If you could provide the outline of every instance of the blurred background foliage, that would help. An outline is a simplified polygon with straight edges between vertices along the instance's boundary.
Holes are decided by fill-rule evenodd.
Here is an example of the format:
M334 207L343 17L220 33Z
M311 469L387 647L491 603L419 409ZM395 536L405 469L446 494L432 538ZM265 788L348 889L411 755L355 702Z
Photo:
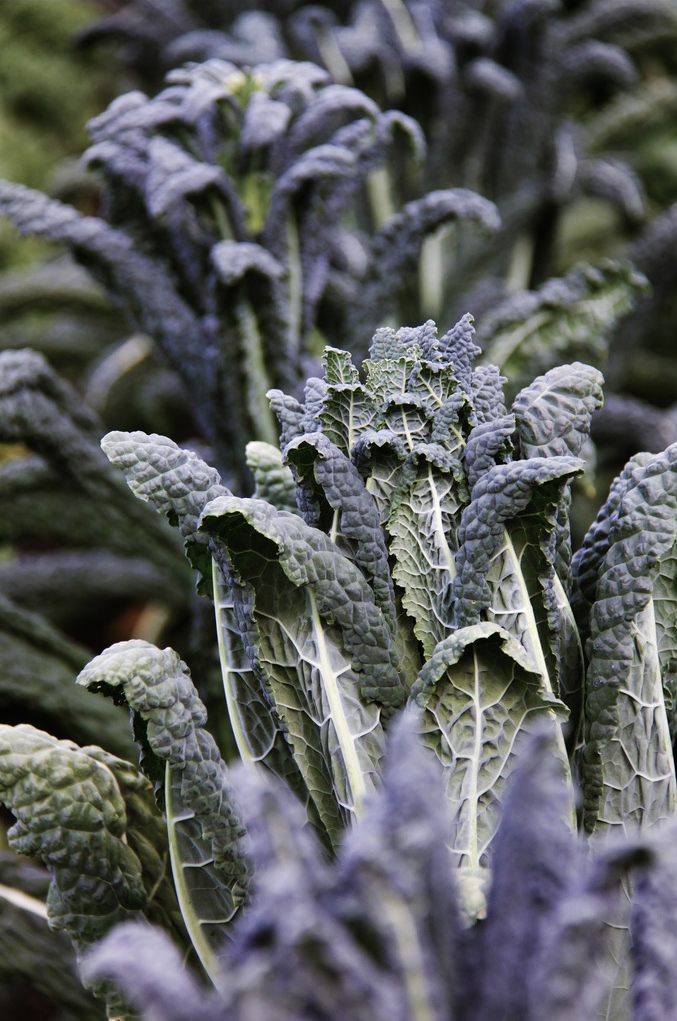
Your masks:
M118 130L99 118L97 160L80 159L91 139L86 125L117 97L132 93L140 121L161 108L166 76L182 64L217 59L238 67L264 66L274 60L311 61L326 70L329 82L356 89L384 111L399 110L419 122L427 145L424 159L412 158L412 139L401 129L381 165L371 164L337 232L323 286L309 301L307 330L316 356L325 340L360 351L381 321L396 326L434 317L442 331L470 310L487 360L497 363L507 377L508 396L553 364L580 359L599 365L607 379L605 407L594 422L596 472L577 493L576 539L580 537L616 471L638 449L659 450L677 438L677 368L674 348L677 308L677 11L673 0L337 0L322 5L286 0L4 0L0 5L0 174L128 230L141 249L157 259L166 247L162 216L142 218L121 170L137 142L125 149L124 105ZM1 495L5 509L0 527L0 597L11 603L0 638L17 677L4 683L3 712L21 719L28 664L42 648L46 675L54 678L119 637L172 641L200 677L210 678L213 642L209 608L194 596L178 543L115 482L96 452L98 437L110 428L154 430L210 453L190 379L153 334L139 331L130 300L112 304L110 294L66 248L33 235L23 238L0 217ZM244 204L274 180L273 147L252 141L255 122L244 120L227 147ZM487 234L426 204L425 197L449 189L469 189L496 204L502 225ZM199 214L196 250L203 263L206 192L188 197ZM70 737L73 719L56 698L52 712L54 733ZM255 422L224 441L230 450L260 436ZM179 274L172 284L183 302L194 282ZM205 680L205 698L218 715L221 694ZM144 139L176 136L160 123L145 130ZM313 368L301 359L289 372L301 380ZM19 350L39 351L45 362L22 362ZM299 224L312 222L299 196L295 200ZM83 457L93 467L87 484L77 474ZM33 614L36 622L31 657L25 651ZM201 147L183 134L192 160Z

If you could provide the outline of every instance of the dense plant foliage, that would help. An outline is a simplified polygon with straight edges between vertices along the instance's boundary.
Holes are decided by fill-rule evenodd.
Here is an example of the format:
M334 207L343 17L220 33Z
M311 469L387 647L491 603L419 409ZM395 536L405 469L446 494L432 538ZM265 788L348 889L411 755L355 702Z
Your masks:
M633 835L670 820L677 806L677 784L671 746L674 578L671 567L677 534L675 448L631 460L573 561L568 526L570 484L585 466L579 456L601 397L601 373L579 362L552 370L518 393L508 413L497 367L479 365L469 316L440 338L433 324L376 332L361 378L347 351L326 349L324 376L307 381L304 402L276 390L269 395L281 427L281 449L256 441L246 451L257 487L253 498L235 497L196 454L159 435L110 433L102 445L133 491L179 527L188 554L215 606L225 697L242 762L273 774L293 794L325 855L340 859L347 831L363 832L382 783L386 735L397 708L409 703L427 760L441 767L446 834L442 853L466 929L471 964L491 930L491 900L505 897L498 863L506 789L534 734L550 725L549 760L563 792L553 800L574 832L572 763L583 789L582 831L618 879L633 860L648 862L655 850L600 850L609 831ZM185 949L190 947L222 993L220 947L247 929L250 871L249 846L258 826L238 799L185 665L173 651L138 640L114 644L81 670L78 683L130 708L142 771L100 748L58 741L31 726L0 727L0 786L17 822L9 837L17 850L42 856L53 873L48 906L54 924L66 928L81 953L118 922L143 918L160 925ZM606 979L591 979L605 1016L626 1017L633 963L628 925L646 914L639 892L607 931ZM353 995L348 964L339 967L337 1000ZM349 883L345 895L357 899L354 927L372 927ZM583 899L609 884L593 870ZM406 943L408 922L382 919ZM579 1004L584 1012L598 1009L593 993ZM422 965L407 956L402 978ZM306 1010L310 992L289 993ZM101 974L121 969L104 955ZM547 996L559 997L556 975L549 981ZM443 1002L433 1016L457 1016ZM281 1000L279 1016L296 1016ZM536 993L514 993L521 1004Z
M16 183L0 182L0 211L22 231L65 245L71 257L0 283L0 482L2 491L0 794L13 848L47 863L51 884L9 854L0 863L0 908L20 935L0 969L10 999L37 970L41 953L63 960L58 933L48 949L45 916L71 936L87 980L117 1016L236 1018L358 1017L447 1018L671 1017L673 992L675 762L674 591L676 418L662 351L673 317L674 173L674 6L664 0L437 4L432 0L305 5L116 0L80 43L124 42L117 55L139 82L92 122L82 176L69 175L69 206ZM35 987L70 1016L98 1016L67 966L60 1000L47 967ZM625 465L594 523L580 507L594 480L592 433L602 464ZM654 409L634 400L658 364ZM625 396L602 397L600 366ZM174 525L199 579L196 597ZM76 382L84 402L37 352ZM439 337L432 320L458 324Z
M182 970L175 945L148 926L123 925L87 956L85 972L89 980L114 980L147 1014L171 1021L265 1018L384 1019L555 1019L595 1017L595 1004L607 985L602 966L611 930L607 920L624 916L622 882L632 870L638 891L632 919L636 964L636 1018L669 1017L674 1005L674 976L669 962L675 943L655 912L661 883L668 883L667 910L674 910L671 857L664 846L635 843L600 852L591 860L570 827L572 806L552 748L544 734L527 748L506 803L496 843L494 874L484 921L468 929L461 916L454 873L449 872L444 846L451 834L439 775L414 738L410 721L400 723L390 738L381 791L369 802L366 814L346 838L335 862L329 865L312 835L303 826L303 812L283 789L274 787L256 774L240 773L232 779L246 816L257 877L251 906L234 929L232 946L222 961L216 990L207 994Z

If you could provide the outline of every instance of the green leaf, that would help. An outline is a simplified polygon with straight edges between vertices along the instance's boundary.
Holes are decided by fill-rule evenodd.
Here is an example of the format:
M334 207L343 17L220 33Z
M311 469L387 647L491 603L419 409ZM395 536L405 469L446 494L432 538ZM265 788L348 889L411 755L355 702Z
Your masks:
M370 391L368 379L366 387L360 380L359 373L353 363L349 352L328 346L324 349L323 358L325 373L319 419L314 426L307 420L305 432L321 429L332 443L349 457L359 436L372 427L376 420L379 409L378 397Z
M233 733L242 762L259 763L281 779L302 801L321 838L326 839L326 832L317 817L302 774L295 760L266 681L255 656L251 657L247 647L246 630L243 626L243 591L237 603L233 589L235 583L229 570L227 579L222 568L213 560L213 585L219 653L225 698Z
M677 588L677 444L660 454L636 460L613 494L613 508L608 521L605 555L600 560L587 649L590 660L587 679L586 720L586 742L583 753L585 827L596 832L639 825L647 826L677 813L677 787L666 701L672 702L677 641L674 616Z
M364 432L359 438L353 450L353 460L378 508L381 522L385 523L390 515L395 494L402 487L407 451L405 444L401 437L387 429L375 430L371 429Z
M149 783L129 765L95 748L81 749L71 741L60 741L29 725L9 726L0 724L0 798L17 820L8 833L11 847L22 855L41 858L51 873L47 905L51 926L66 931L80 954L121 921L143 918L151 899L142 862L128 839L128 816L125 796L142 796ZM121 788L117 764L126 776Z
M382 611L391 629L395 627L395 598L388 560L388 551L380 524L377 506L353 463L323 433L308 433L286 446L285 455L287 462L293 465L299 485L324 502L325 507L319 509L318 525L327 531L340 552L358 566L371 586L376 604Z
M497 210L493 203L468 189L457 188L431 191L422 197L408 202L383 225L373 236L370 244L368 270L351 316L353 329L357 335L356 322L363 322L367 313L371 322L378 323L392 304L392 296L408 277L416 275L422 246L426 238L444 227L448 230L460 224L466 229L467 221L472 221L486 232L496 232L500 222ZM432 299L433 308L440 303L440 294L433 294Z
M246 448L247 465L254 477L255 487L254 498L266 500L278 509L298 513L296 501L296 487L294 478L288 466L283 463L281 452L277 447L262 441L251 441Z
M103 437L101 446L112 464L121 470L132 492L141 500L152 504L158 512L166 515L170 523L177 525L185 540L186 555L202 577L202 588L208 592L211 584L211 559L206 538L197 534L199 515L210 499L230 492L221 482L219 473L191 451L182 449L172 440L164 436L137 431L129 433L114 431Z
M562 365L535 379L533 383L517 395L512 407L515 420L520 456L524 458L566 455L579 456L584 444L589 437L591 416L603 403L602 387L603 375L591 366L576 362L570 365Z
M420 444L407 461L408 472L403 468L397 488L403 491L398 494L386 526L391 537L390 552L394 558L393 577L402 590L402 604L414 621L414 632L422 644L425 657L429 657L437 643L448 633L451 590L456 574L457 531L462 509L468 498L464 473L459 461L436 444Z
M458 572L454 587L453 624L459 628L487 619L497 622L521 642L532 663L551 690L558 691L559 643L562 635L561 596L556 586L554 569L559 507L568 483L582 468L581 460L565 456L515 461L492 468L481 477L474 487L471 502L464 511L459 534Z
M210 734L204 729L206 714L192 683L186 666L172 649L160 650L145 641L135 640L114 644L90 662L78 677L78 683L127 704L133 712L135 735L141 747L141 764L165 797L172 869L183 918L198 955L206 971L215 982L218 971L216 953L228 935L228 927L246 896L248 870L242 851L243 828L232 805L227 769Z
M381 328L375 335L372 351L377 350L382 346L386 348L380 358L372 357L364 361L364 369L368 386L374 395L380 407L396 399L404 397L408 390L408 383L412 371L417 364L420 353L418 347L406 348L398 334L389 329L387 339L391 343L386 346L386 328Z
M463 457L463 461L467 476L468 486L471 493L478 479L497 464L505 464L512 460L514 447L515 420L513 415L502 415L486 420L474 426L468 434Z
M249 635L251 660L264 672L276 708L318 811L334 843L349 815L360 812L366 794L374 785L381 753L382 735L378 702L389 707L402 701L403 689L395 667L389 628L362 573L339 552L328 537L293 515L277 512L269 505L257 500L241 500L233 497L216 499L203 513L202 528L219 539L234 576L253 588L252 625Z
M563 363L578 359L599 361L605 356L608 333L618 319L629 310L635 297L646 285L646 281L628 265L607 260L595 267L579 266L564 278L548 280L537 292L521 292L509 298L484 318L477 332L477 338L483 349L483 361L497 366L509 379L513 392L529 385L535 372L545 372Z
M607 498L587 532L581 545L574 555L571 566L571 601L575 612L577 624L584 642L589 636L589 622L590 610L596 598L596 588L601 566L609 550L610 534L618 507L627 489L636 483L642 475L645 467L651 460L652 454L644 452L633 456L612 483Z
M360 383L359 371L353 363L351 355L348 351L330 346L326 346L323 353L322 362L325 369L325 380L328 386L339 385L354 385Z
M273 388L268 391L266 395L277 418L280 429L280 444L282 448L294 437L303 432L305 410L303 405L294 397L286 394L280 390Z
M518 641L496 623L483 623L459 629L439 644L422 670L411 691L410 700L422 709L421 731L424 743L431 748L444 767L445 787L453 818L451 848L453 864L463 870L459 880L467 902L469 889L477 896L477 884L491 864L492 844L499 825L506 781L518 761L525 737L540 727L543 714L561 719L567 714L564 705L554 697ZM558 726L558 751L566 774L566 755ZM482 897L471 910L482 913Z

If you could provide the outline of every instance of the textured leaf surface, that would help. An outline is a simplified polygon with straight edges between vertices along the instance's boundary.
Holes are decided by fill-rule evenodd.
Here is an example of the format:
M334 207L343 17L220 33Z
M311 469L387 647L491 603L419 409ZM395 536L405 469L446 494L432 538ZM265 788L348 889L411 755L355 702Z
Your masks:
M584 641L588 638L590 609L596 598L596 588L601 566L609 550L610 534L618 507L626 490L640 478L646 465L651 459L650 453L641 453L632 457L612 483L606 500L588 530L580 547L573 556L571 566L571 599L581 636Z
M255 657L252 663L243 631L243 592L237 601L232 587L237 584L230 571L227 580L222 569L213 561L213 583L219 651L225 698L233 733L242 761L259 763L281 779L306 804L311 820L316 821L303 776L294 758L265 676L259 667Z
M211 583L211 558L205 538L197 534L199 517L204 507L211 499L229 492L222 484L219 473L191 451L182 449L172 439L156 434L147 434L140 431L128 433L115 431L107 434L101 442L102 448L113 465L122 471L130 488L139 499L152 504L158 512L166 515L172 524L177 524L186 542L186 553L193 564L201 573L204 585L208 590Z
M185 666L171 649L160 650L146 642L135 640L115 644L91 661L78 677L78 683L128 704L134 715L136 737L140 744L144 769L164 791L173 873L183 916L195 948L208 974L214 976L216 968L214 953L226 938L228 926L246 896L247 867L241 849L243 830L232 803L226 767L210 734L203 728L207 717Z
M297 517L277 511L261 501L223 498L213 502L203 514L203 527L222 541L234 575L252 586L254 594L250 655L267 677L272 697L312 796L330 834L337 835L347 812L359 811L366 792L373 786L381 753L380 711L374 700L390 705L402 699L402 686L395 668L389 629L360 570L339 554L329 538Z
M11 845L19 854L42 858L52 876L47 903L51 924L67 931L80 953L120 921L143 917L148 900L141 861L127 840L127 809L116 773L101 758L99 749L81 749L71 741L59 741L29 725L9 726L0 724L0 796L17 820L10 832ZM146 779L136 774L136 786L147 786Z
M289 467L283 463L281 452L276 446L260 441L253 441L248 444L246 449L247 465L254 477L255 485L254 498L265 500L280 510L297 511L295 482Z
M483 349L483 360L495 364L509 378L514 392L531 383L535 371L544 372L564 362L604 355L607 335L617 319L630 309L632 300L645 285L645 279L624 264L609 262L599 267L580 267L563 278L548 281L536 292L522 292L508 299L483 320L478 331L478 340Z
M673 614L675 599L675 545L677 538L677 444L652 458L636 460L613 495L613 506L603 544L607 549L601 563L590 619L589 658L586 707L587 733L583 756L586 824L590 830L651 824L677 813L677 790L666 701L672 694L676 636Z
M326 348L324 355L324 361L326 376L326 392L323 399L321 413L322 430L331 442L337 446L349 457L359 436L374 425L379 409L377 397L360 380L359 375L348 353L338 349Z
M456 575L457 530L461 510L467 498L464 474L458 461L444 454L441 448L435 451L433 445L421 446L409 460L411 480L388 518L386 527L391 537L390 550L394 558L393 577L403 591L402 604L414 621L414 632L422 644L424 655L429 657L437 643L448 633L451 589ZM405 475L403 470L401 485Z
M469 889L491 864L492 844L499 824L506 782L520 756L523 741L531 731L541 725L543 716L561 715L565 709L551 694L519 642L496 624L485 623L459 629L439 644L414 685L410 697L422 710L422 733L425 744L432 749L444 767L446 793L453 816L451 847L453 864L464 870L463 883ZM482 912L482 898L471 904L471 910ZM560 743L561 762L567 761ZM466 906L470 899L466 890Z
M469 431L463 457L463 461L467 476L468 486L471 493L476 483L482 475L495 465L509 462L512 458L514 447L515 420L513 415L502 415L477 424Z
M376 604L382 611L391 629L395 627L395 598L388 560L388 552L379 519L378 509L353 463L323 433L307 433L303 438L293 442L285 448L285 459L295 467L297 480L309 490L310 500L318 489L331 517L326 528L341 553L351 559L360 569L372 587ZM318 507L318 526L324 525L322 508Z
M482 476L473 489L472 500L464 512L459 531L459 552L457 558L457 578L454 584L454 624L465 627L484 618L496 621L521 642L532 663L552 690L558 690L558 645L561 634L560 614L554 569L559 507L569 480L580 472L583 463L576 458L563 457L536 458L496 465Z
M602 374L594 367L578 363L560 366L537 378L532 384L517 395L512 407L521 457L528 458L535 456L546 457L564 455L579 456L590 432L591 415L602 405Z

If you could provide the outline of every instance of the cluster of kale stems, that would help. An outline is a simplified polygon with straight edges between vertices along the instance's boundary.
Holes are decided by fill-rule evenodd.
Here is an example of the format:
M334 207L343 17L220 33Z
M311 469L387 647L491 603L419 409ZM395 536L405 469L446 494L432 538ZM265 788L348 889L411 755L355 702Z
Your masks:
M87 388L108 416L107 397L135 377L147 432L110 433L103 446L134 492L178 525L203 596L196 598L176 534L132 496L98 450L102 424L37 352L4 352L0 414L3 441L25 448L1 467L11 509L2 539L18 546L47 538L54 547L8 564L2 586L9 669L4 697L10 723L28 703L32 725L2 733L4 799L17 820L11 843L50 866L49 911L82 953L112 930L83 973L114 1010L159 1011L163 1019L265 1017L535 1017L596 1016L668 1017L675 1000L669 965L675 922L670 827L654 839L644 834L674 814L673 633L674 463L670 416L627 405L652 452L631 459L571 562L570 493L601 397L599 373L580 361L602 361L611 338L610 376L623 385L618 351L640 346L669 319L671 209L641 232L624 261L572 267L557 240L585 195L619 208L622 234L637 237L645 213L644 180L613 149L670 83L634 89L647 53L658 53L677 30L668 4L523 3L499 5L371 4L249 12L232 5L166 4L160 34L143 29L158 5L140 2L92 28L81 44L119 37L135 39L139 74L155 68L157 95L126 92L92 123L86 162L100 177L100 215L90 216L13 183L0 184L0 209L20 230L61 242L104 288L138 333L101 360ZM202 682L215 742L186 669L170 656L156 681L152 644L115 645L95 661L68 628L104 590L109 608L134 593L165 608L160 621L190 619L193 676ZM82 850L49 793L58 768L81 824L83 782L117 808L91 825L101 838L102 874L82 872ZM147 929L113 929L128 918L156 923L211 976L216 991L206 997L187 975L164 988L177 950ZM474 705L475 794L466 796L464 726L445 723ZM280 778L296 799L224 764L234 751ZM131 708L141 770L120 707L95 699L85 715L76 672L82 683ZM584 795L578 814L595 852L591 862L571 827L576 812L571 767ZM57 830L36 827L31 800L44 781L45 820L57 815ZM438 340L434 327L391 329L430 318L458 325ZM406 700L417 708L416 722L390 722ZM631 840L607 846L599 834L627 829ZM157 707L177 705L183 715L179 730ZM158 418L189 450L153 433ZM407 925L416 935L414 957L401 949ZM206 593L216 606L218 644L212 635ZM582 100L590 105L580 125L569 114ZM77 595L69 611L58 606L63 589ZM206 854L197 885L185 880ZM217 950L232 939L228 964Z

